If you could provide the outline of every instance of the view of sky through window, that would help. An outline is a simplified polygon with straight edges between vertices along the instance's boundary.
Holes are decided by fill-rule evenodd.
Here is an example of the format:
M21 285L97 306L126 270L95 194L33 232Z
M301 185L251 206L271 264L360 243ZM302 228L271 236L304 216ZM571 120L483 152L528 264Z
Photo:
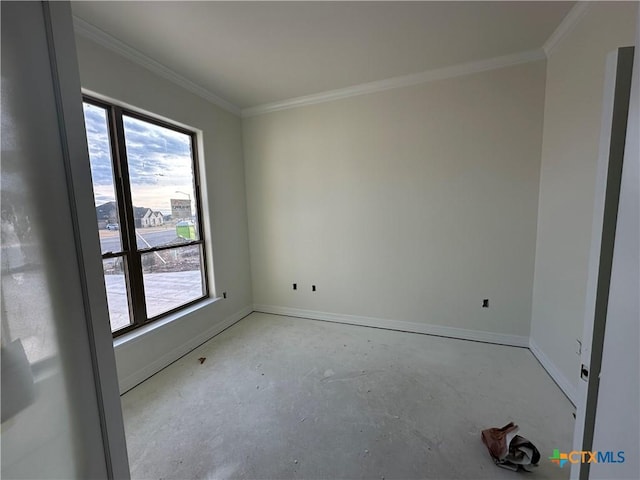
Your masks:
M170 198L191 199L194 206L192 161L191 152L191 139L188 135L124 115L123 118L125 134L128 165L134 206L147 208L167 214L171 213ZM96 206L115 200L110 147L105 112L104 108L84 103L85 123L89 139L91 166Z
M84 102L85 127L87 132L90 161L94 192L94 197L96 206L115 200L115 192L113 182L113 175L110 144L109 140L106 113L104 109Z

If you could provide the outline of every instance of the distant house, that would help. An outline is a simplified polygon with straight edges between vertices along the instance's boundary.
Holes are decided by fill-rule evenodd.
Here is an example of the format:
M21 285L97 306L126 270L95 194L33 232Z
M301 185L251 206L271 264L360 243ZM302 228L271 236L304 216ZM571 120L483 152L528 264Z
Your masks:
M159 226L164 224L164 218L162 213L158 211L152 211L151 209L147 209L147 210L140 220L141 220L141 227L148 227Z
M137 228L143 228L163 225L165 221L164 215L158 211L153 211L149 208L145 207L134 207L134 223ZM98 222L98 228L104 229L109 224L119 224L118 212L116 202L111 201L103 204L96 207L96 214Z
M118 217L117 206L114 201L110 201L96 207L96 213L98 224L98 228L102 229L106 228L106 224L117 224L119 221Z

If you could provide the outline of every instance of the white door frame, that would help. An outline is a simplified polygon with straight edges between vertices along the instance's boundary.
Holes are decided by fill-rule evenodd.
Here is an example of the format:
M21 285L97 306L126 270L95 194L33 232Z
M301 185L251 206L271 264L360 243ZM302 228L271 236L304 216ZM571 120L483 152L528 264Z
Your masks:
M624 152L631 80L631 67L633 63L633 47L625 47L609 54L606 60L600 147L597 168L591 243L588 272L584 324L581 351L581 368L577 391L577 406L573 446L573 451L588 451L592 450L602 360L616 228ZM587 479L589 474L589 464L571 463L571 479Z

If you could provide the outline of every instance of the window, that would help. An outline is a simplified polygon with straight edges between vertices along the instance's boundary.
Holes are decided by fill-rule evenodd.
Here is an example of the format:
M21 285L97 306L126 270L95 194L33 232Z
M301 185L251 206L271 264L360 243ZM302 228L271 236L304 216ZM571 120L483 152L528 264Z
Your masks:
M203 234L200 212L200 197L194 133L168 123L90 98L85 97L83 105L96 210L111 327L115 337L207 297L208 293Z

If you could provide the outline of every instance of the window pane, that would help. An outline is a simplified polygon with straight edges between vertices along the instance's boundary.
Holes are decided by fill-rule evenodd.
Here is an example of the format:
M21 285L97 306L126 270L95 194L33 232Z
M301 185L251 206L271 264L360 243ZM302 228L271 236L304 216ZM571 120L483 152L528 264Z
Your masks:
M142 253L142 264L147 313L149 318L159 315L198 298L204 295L201 246L196 244L191 246L174 248L157 252Z
M103 265L110 321L112 332L130 325L131 323L128 301L127 284L125 274L125 257L103 259Z
M107 118L107 113L105 109L88 103L83 103L84 115L88 144L95 203L102 253L122 251L119 224L118 207L115 193L111 151Z
M198 231L195 193L191 136L135 118L123 115L126 148L136 231L137 245L139 249L182 243L198 239Z

